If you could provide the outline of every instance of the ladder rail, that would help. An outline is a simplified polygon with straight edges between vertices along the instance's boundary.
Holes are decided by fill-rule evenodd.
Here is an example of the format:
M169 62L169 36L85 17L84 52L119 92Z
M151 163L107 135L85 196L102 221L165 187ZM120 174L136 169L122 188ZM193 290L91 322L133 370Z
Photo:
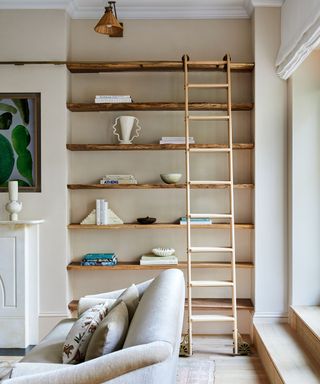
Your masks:
M231 94L232 90L231 83L230 56L231 55L227 54L227 82L229 85L227 91L227 108L229 117L228 124L228 136L229 148L231 149L229 153L229 179L231 182L230 190L229 191L231 220L230 223L230 231L232 254L232 279L233 283L232 292L232 310L234 321L234 328L233 332L234 344L234 353L238 355L238 335L237 322L236 291L236 274L235 245L235 236L234 213L234 188L233 165L233 140L232 117L232 107Z
M187 281L188 303L188 349L190 355L192 355L192 300L191 277L191 254L190 250L191 246L191 230L190 207L190 151L189 153L190 148L189 137L190 137L189 130L189 93L188 82L189 84L188 75L188 59L187 55L183 55L184 69L184 80L185 102L185 156L186 164L185 162L186 170L186 192L187 230Z

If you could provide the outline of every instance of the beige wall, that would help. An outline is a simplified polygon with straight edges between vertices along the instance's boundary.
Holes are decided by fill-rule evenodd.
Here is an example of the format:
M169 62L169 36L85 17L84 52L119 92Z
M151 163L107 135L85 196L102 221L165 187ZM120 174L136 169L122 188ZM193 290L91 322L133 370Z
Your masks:
M66 99L74 101L91 101L96 93L130 93L136 101L151 100L183 100L182 74L165 73L97 75L68 75L64 67L38 66L16 67L0 67L1 89L5 92L42 92L42 192L38 194L20 194L24 207L22 218L43 218L47 221L41 228L41 304L41 335L61 317L67 314L66 302L81 295L125 286L131 282L141 281L154 275L150 272L83 272L66 274L65 267L68 259L78 260L85 252L116 250L121 261L136 259L155 245L170 245L176 248L180 258L184 259L185 237L183 231L81 231L68 234L66 227L69 220L77 222L92 209L96 198L106 198L120 217L129 222L140 216L151 215L164 222L176 219L184 213L184 193L180 191L107 191L99 193L82 191L66 192L66 182L91 182L108 172L133 172L140 181L158 182L160 172L184 171L183 153L66 153L65 143L115 142L110 130L112 122L119 113L73 113L69 116L65 108ZM179 60L185 52L195 59L219 59L229 51L234 61L252 61L250 20L125 21L125 38L111 39L93 32L94 20L69 20L62 11L0 11L0 28L1 36L10 34L10 44L1 40L1 60L65 60L68 51L71 60ZM138 143L156 142L161 135L183 135L183 116L182 112L162 113L134 113L140 120L143 128ZM195 193L195 207L200 210L210 205L211 211L227 209L226 196L220 191L207 192L202 197L199 192ZM250 113L237 111L234 115L235 142L252 142ZM226 176L226 169L221 160L207 167L207 160L201 154L195 162L195 176L201 178ZM252 191L236 192L236 216L239 221L252 222ZM235 155L235 181L240 182L251 182L251 156L249 150ZM250 74L233 75L234 101L252 101ZM199 142L224 142L226 135L222 124L213 129L203 123L201 132L193 127L193 134ZM236 231L238 260L251 260L253 231ZM239 297L251 297L251 271L240 270L239 275ZM213 232L209 231L202 237L196 236L196 242L206 244L221 243L227 239L227 232L220 230ZM203 77L195 74L194 81L222 81L221 75L207 75ZM226 272L212 273L198 271L198 277L226 278ZM242 332L249 332L249 321L243 314ZM1 218L7 217L3 207L7 198L4 193L1 197ZM193 100L204 100L210 95L195 93ZM224 297L229 293L223 289L216 296ZM17 29L16 25L22 25L24 33ZM71 246L70 256L68 245L69 239ZM215 101L222 96L214 95Z
M250 20L145 21L125 21L125 36L121 39L111 39L93 32L94 21L72 20L71 25L71 60L180 60L185 52L193 59L220 59L229 51L234 61L252 61ZM87 74L71 75L71 97L74 102L93 102L95 94L130 94L135 101L184 101L183 73L117 73L113 74ZM73 152L71 156L69 182L74 183L94 183L105 173L133 173L140 182L161 182L158 174L169 172L184 172L184 154L171 152L111 152L107 153ZM185 195L183 190L109 191L93 191L70 191L71 222L78 222L92 209L96 198L105 198L116 213L126 222L134 222L136 218L149 215L157 218L159 222L173 222L185 213ZM116 251L121 261L137 261L141 254L148 252L155 246L171 246L175 248L180 260L185 260L186 239L184 231L175 230L103 231L88 231L71 231L71 258L78 261L85 252L106 251ZM70 272L71 283L74 299L86 294L118 288L155 276L155 272ZM124 113L110 113L72 113L70 132L72 143L93 143L116 142L112 132L112 124L116 117ZM184 135L183 112L134 112L130 114L139 118L142 130L137 143L156 143L161 136ZM227 178L227 158L220 155L195 155L193 159L192 176L198 180ZM197 192L192 192L194 212L228 212L227 191ZM226 142L227 127L225 123L212 124L198 123L191 126L191 130L198 143L215 142L221 143ZM252 142L251 127L251 116L249 112L234 112L234 138L236 142ZM236 217L238 222L252 222L252 200L253 192L249 191L235 191ZM237 102L252 101L251 74L233 75L233 100ZM235 182L251 182L251 151L244 151L235 153ZM204 245L225 244L228 240L228 231L197 231L193 237L194 245ZM240 231L236 232L238 261L250 261L252 257L252 231ZM251 297L251 270L238 270L238 297ZM225 100L224 91L212 92L202 90L192 93L192 101ZM198 74L191 75L191 82L225 82L223 74ZM221 279L229 277L227 271L208 271L202 270L195 273L194 278ZM230 297L230 291L222 289L211 291L195 291L195 296ZM248 333L250 321L242 315L242 330ZM228 260L228 256L222 254L209 257L218 260ZM223 332L227 328L219 327Z

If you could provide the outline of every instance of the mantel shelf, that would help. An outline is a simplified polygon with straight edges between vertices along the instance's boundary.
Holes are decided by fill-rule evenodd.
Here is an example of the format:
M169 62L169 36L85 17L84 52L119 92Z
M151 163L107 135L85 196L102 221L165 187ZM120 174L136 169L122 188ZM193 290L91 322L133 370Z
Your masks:
M110 111L129 111L133 110L142 111L185 111L185 103L181 102L140 102L138 103L67 103L67 108L73 112L87 112ZM192 102L190 102L189 105L189 111L227 111L227 103ZM253 103L232 103L232 111L249 111L253 109Z
M168 223L146 224L133 223L117 224L104 225L86 224L72 223L68 225L68 229L90 229L107 230L144 229L156 230L157 229L186 229L186 225L182 224L174 223ZM230 229L230 223L216 223L214 224L200 224L192 225L192 229ZM236 223L235 226L236 229L254 229L254 224L250 223Z
M99 189L107 189L105 190L112 189L185 189L187 184L183 183L184 184L109 184L67 184L68 189L72 190ZM229 184L200 184L196 185L191 185L191 189L225 189L229 188ZM254 184L249 183L247 184L234 184L234 189L254 189Z
M221 310L219 311L228 310L232 310L232 304L231 299L219 298L192 298L192 304L193 310L198 311L204 311ZM251 299L237 298L237 310L246 310L253 311L254 307ZM68 309L73 312L77 310L78 306L78 300L72 300L68 305Z
M67 144L67 149L71 151L128 151L151 150L157 151L160 150L185 150L185 144ZM206 148L204 149L216 148L223 149L229 147L224 144L190 144L190 148ZM254 148L254 143L233 143L233 150L249 150Z
M67 63L67 67L71 73L89 73L112 72L161 72L182 71L184 70L182 61L129 61L127 62L79 62ZM212 63L200 64L201 63L193 64L189 64L189 71L225 71L225 62L210 62ZM252 72L254 68L254 63L239 63L235 62L231 64L231 71L236 72Z

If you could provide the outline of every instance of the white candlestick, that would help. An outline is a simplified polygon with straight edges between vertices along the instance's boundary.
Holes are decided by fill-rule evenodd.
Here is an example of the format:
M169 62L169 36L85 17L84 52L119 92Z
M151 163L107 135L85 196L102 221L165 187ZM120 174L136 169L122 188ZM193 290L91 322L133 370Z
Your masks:
M16 181L9 181L9 188L8 186L9 192L9 200L12 201L18 201L18 182Z

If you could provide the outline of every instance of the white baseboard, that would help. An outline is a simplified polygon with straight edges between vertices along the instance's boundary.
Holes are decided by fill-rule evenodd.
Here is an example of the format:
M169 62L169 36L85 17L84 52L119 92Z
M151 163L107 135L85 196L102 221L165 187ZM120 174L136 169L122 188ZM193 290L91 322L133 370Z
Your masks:
M289 317L287 312L256 312L253 317L253 322L254 324L273 323L287 323L288 321L288 317Z

